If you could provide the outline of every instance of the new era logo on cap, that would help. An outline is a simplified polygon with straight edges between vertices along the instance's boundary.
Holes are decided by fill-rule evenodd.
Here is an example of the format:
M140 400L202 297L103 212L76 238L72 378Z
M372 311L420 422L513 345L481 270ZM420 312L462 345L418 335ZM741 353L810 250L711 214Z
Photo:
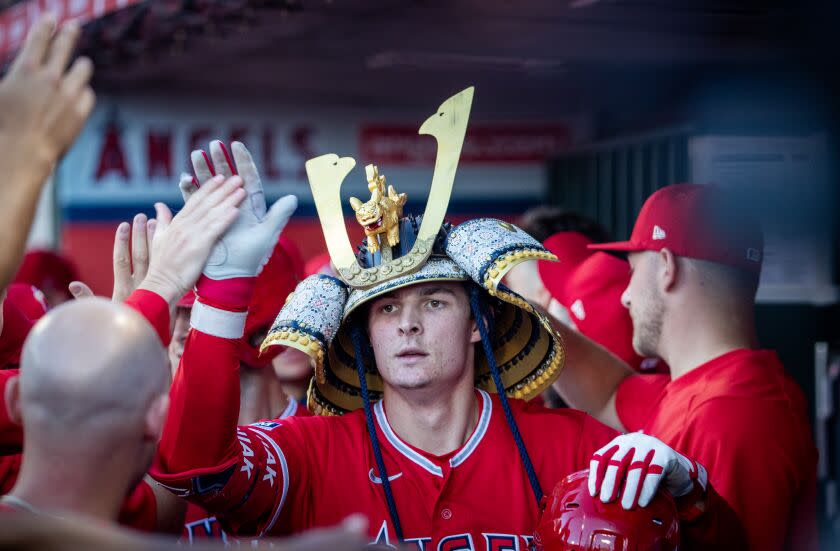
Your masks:
M652 234L652 239L655 240L662 240L666 238L666 234L664 230L660 227L658 225L654 225L653 231Z
M580 320L584 320L586 316L586 313L584 309L582 301L579 299L572 304L570 309L575 316Z
M754 275L759 273L764 255L761 226L750 214L751 207L725 190L711 184L674 184L659 189L646 200L640 211L630 237L627 241L590 245L595 250L632 252L643 251L658 251L667 246L673 255L713 262L747 270Z

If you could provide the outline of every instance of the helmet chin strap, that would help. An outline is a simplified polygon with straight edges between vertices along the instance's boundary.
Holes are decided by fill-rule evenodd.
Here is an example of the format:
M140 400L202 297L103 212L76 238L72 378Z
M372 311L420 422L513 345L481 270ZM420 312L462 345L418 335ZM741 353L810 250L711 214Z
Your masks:
M538 506L542 500L543 494L534 468L511 410L496 362L491 343L488 326L485 315L485 308L481 296L481 291L477 285L470 285L469 292L471 309L481 338L482 344L489 367L505 416L508 425L511 431L522 461Z
M351 330L351 337L354 349L356 366L360 382L360 386L368 433L373 448L374 456L384 492L389 513L397 538L400 542L404 541L402 529L395 501L381 451L375 428L372 409L366 379L366 371L363 356L365 334L357 322L353 320Z
M480 334L483 347L508 425L512 433L538 506L542 500L543 494L534 468L511 410L493 352L479 288L473 285L469 290L471 308ZM354 320L351 330L351 338L353 345L367 427L389 512L398 541L404 541L402 529L397 509L375 428L370 398L366 380L366 371L363 356L365 336L361 327Z

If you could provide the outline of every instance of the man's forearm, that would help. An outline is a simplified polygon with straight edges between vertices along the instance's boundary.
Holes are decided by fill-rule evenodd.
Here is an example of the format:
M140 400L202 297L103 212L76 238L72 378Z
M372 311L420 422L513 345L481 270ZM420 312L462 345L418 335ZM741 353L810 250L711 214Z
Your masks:
M155 330L159 337L164 348L169 345L171 338L171 331L170 327L171 311L173 307L172 303L168 303L166 299L159 294L147 289L138 288L125 300L125 304L132 308L145 317Z
M551 318L555 328L563 337L567 354L565 366L553 387L568 404L575 408L588 413L603 423L619 430L624 430L615 411L614 396L620 383L633 373L632 369L620 359L601 346L555 319Z
M43 185L49 173L32 167L21 173L8 175L5 183L0 186L0 207L2 211L0 218L0 231L4 238L4 246L0 248L0 289L7 287L16 273L21 261L30 229L32 225L37 205ZM0 166L9 167L3 161L0 156Z
M239 382L238 341L233 339L223 339L204 334L193 329L188 336L181 362L170 392L170 407L159 448L157 466L152 476L165 482L170 478L157 475L183 475L201 471L222 470L235 462L239 457L236 433L239 409Z

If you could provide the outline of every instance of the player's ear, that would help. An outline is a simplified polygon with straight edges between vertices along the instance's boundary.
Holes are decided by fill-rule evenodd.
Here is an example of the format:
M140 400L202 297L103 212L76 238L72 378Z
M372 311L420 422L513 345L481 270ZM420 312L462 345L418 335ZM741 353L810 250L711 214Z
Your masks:
M473 344L479 342L481 339L480 334L477 329L477 325L474 320L473 323L473 330L472 330L470 342Z
M169 397L167 393L163 393L155 398L147 410L145 421L145 432L144 436L146 440L157 442L160 440L167 415L169 406Z
M471 302L469 298L473 291L472 284L466 283L464 285L464 289L467 300L467 311L469 316L470 328L470 343L473 344L480 342L481 338L476 321L476 313L472 306ZM482 316L486 327L488 327L488 321L486 316Z
M471 327L470 342L472 344L480 342L481 338L476 321L475 316L471 315L470 318ZM485 316L484 319L485 326L487 326L487 320Z
M679 269L676 255L667 248L662 248L657 255L657 274L658 284L662 292L670 292L676 284L679 273Z
M4 389L4 397L8 418L14 423L18 425L22 425L22 415L20 407L20 395L19 376L15 376L7 380Z

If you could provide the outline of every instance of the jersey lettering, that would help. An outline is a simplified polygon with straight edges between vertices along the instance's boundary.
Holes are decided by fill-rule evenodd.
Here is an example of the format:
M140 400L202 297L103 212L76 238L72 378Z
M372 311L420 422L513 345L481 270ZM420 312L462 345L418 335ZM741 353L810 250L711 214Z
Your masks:
M388 528L387 519L382 524L379 531L376 536L375 540L370 544L375 545L381 545L393 548L395 547L389 542Z
M193 544L196 540L207 539L222 539L223 542L227 543L227 534L221 528L216 517L209 517L187 523L185 525L188 537L188 542Z
M246 472L248 480L252 478L254 463L247 458L255 456L253 450L249 447L250 441L245 433L241 430L237 430L237 437L242 449L243 461L243 465L240 470L242 472Z
M266 453L266 458L267 464L271 465L275 465L277 462L274 456L269 449L267 445L263 441L263 447Z
M445 536L437 543L437 551L528 551L534 538L529 535L522 535L498 533L482 533L485 545L481 548L476 548L471 533L466 533ZM416 546L417 551L431 551L435 549L432 537L414 537L403 540L412 550ZM390 539L388 521L384 520L371 544L395 548ZM520 542L519 537L524 541L524 547Z
M269 485L273 487L274 479L276 475L276 471L274 471L271 467L267 466L266 467L266 473L263 477L262 481L269 481Z
M418 551L430 551L429 545L432 541L430 537L421 538L406 538L404 542L407 544L415 543L417 546Z
M465 534L460 534L446 537L440 540L438 544L438 551L475 551L471 534L467 533Z
M507 534L483 533L487 551L519 551L519 540L517 536Z
M276 465L276 460L266 444L263 441L262 444L266 454L266 466L265 464L266 473L261 480L268 481L270 486L273 487L276 474L276 470L270 466L272 465Z

